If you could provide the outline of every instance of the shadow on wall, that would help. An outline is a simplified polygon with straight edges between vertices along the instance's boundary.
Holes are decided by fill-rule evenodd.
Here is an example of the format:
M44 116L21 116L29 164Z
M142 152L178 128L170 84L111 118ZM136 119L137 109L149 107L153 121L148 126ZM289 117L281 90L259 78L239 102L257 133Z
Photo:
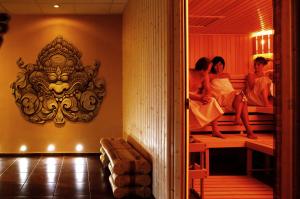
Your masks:
M3 34L7 32L8 30L8 22L10 18L8 14L4 13L0 13L0 48L3 42Z
M138 142L136 138L135 138L131 135L127 135L127 138L126 139L129 144L130 144L141 153L143 157L151 163L151 165L153 164L152 155L146 150L144 146L143 146Z

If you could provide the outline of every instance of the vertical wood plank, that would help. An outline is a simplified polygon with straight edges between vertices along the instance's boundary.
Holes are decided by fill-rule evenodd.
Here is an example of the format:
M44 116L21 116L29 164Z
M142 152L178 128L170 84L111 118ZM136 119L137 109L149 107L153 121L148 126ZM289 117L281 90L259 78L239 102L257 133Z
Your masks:
M130 135L134 138L152 155L153 167L153 181L152 185L154 198L169 198L169 186L168 182L169 178L168 165L169 152L168 145L168 107L168 76L168 58L167 60L168 52L168 0L129 0L123 15L123 122L124 136Z
M247 74L252 66L252 45L251 40L248 34L240 35L215 35L201 34L190 34L189 48L190 50L189 56L190 63L190 67L194 67L197 60L201 57L205 56L211 58L218 55L224 57L226 64L225 71L232 74Z

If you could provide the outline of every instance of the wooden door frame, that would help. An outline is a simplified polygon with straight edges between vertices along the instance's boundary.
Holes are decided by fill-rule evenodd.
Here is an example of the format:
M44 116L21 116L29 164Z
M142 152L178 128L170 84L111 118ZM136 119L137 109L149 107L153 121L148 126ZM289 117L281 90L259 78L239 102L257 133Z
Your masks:
M292 22L294 27L293 32L293 48L294 50L293 55L294 57L295 75L295 122L293 150L294 150L293 161L294 168L293 173L295 177L294 176L293 183L293 190L300 190L300 137L300 133L299 135L300 129L300 67L299 50L300 46L299 42L300 42L299 36L300 32L299 21L300 15L299 11L300 7L300 3L299 0L293 0L293 6L292 4L293 10L293 17ZM300 198L300 192L298 191L294 191L295 193L294 198Z
M286 1L280 0L273 0L274 15L274 27L275 31L274 40L274 58L275 80L275 84L277 85L276 94L275 111L276 109L276 134L275 138L276 150L276 185L274 194L274 198L295 198L296 194L292 193L299 187L299 182L293 181L293 173L297 167L293 164L298 160L298 167L300 162L295 151L295 145L299 149L300 144L298 140L294 139L300 136L295 136L295 134L300 128L299 124L297 129L294 128L295 124L294 119L295 119L295 105L298 105L295 100L300 100L300 96L295 97L296 81L300 79L300 74L296 80L295 75L295 69L294 64L298 62L295 55L293 57L292 49L295 47L291 44L296 42L294 38L296 34L295 32L292 34L296 21L296 17L294 15L294 21L291 16L296 14L296 9L293 11L292 9L296 0L290 0ZM300 111L296 111L297 115L299 115L296 119L300 119L300 115ZM187 154L183 160L186 162ZM183 79L184 84L187 79ZM186 137L185 146L188 139ZM184 150L187 150L186 145ZM187 116L185 114L185 121ZM298 177L300 172L298 170Z
M185 109L185 59L186 61L185 52L185 25L184 21L185 9L185 0L176 1L170 0L168 2L168 18L169 28L168 36L169 40L168 59L168 89L168 101L170 102L168 106L168 112L169 122L168 127L169 136L168 140L170 140L168 150L170 167L169 174L169 198L174 199L182 199L186 198L185 188L186 174L185 176L186 166L185 162L186 158L185 152L186 142L185 130L186 132Z
M275 74L276 94L276 101L275 105L276 113L276 167L277 180L275 190L274 198L291 199L299 198L299 172L299 148L300 113L299 109L300 105L299 86L297 89L297 81L300 81L299 69L297 69L299 62L299 58L297 58L297 54L299 51L299 44L297 44L297 33L299 33L299 28L297 25L297 20L299 20L299 15L296 8L299 3L297 0L273 0L274 6L274 27L275 31L274 40L274 64Z

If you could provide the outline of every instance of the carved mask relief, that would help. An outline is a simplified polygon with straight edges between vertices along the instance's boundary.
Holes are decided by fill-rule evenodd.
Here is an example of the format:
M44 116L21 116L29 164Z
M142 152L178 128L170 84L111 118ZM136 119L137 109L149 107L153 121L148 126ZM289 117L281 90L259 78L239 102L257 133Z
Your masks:
M75 122L84 122L91 121L96 115L103 100L105 93L105 89L104 80L97 78L100 63L96 61L93 66L83 66L81 62L81 54L78 49L61 37L58 37L42 49L37 58L36 64L24 64L21 58L17 61L17 65L22 69L16 80L11 87L16 103L27 120L34 123L43 123L52 120L58 125L64 124L66 119Z

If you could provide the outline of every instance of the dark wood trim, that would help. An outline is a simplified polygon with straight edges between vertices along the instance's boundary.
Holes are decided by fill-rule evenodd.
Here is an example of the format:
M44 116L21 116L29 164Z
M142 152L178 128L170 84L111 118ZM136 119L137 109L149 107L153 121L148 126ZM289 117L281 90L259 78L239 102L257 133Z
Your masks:
M293 181L293 187L294 197L292 197L296 199L300 198L300 163L300 133L299 135L300 129L300 68L299 55L300 57L299 49L300 45L299 34L300 34L299 27L300 19L299 21L300 15L300 4L299 0L293 0L292 3L292 22L293 30L292 34L293 40L293 54L295 73L294 72L295 78L295 83L294 87L295 91L295 97L294 101L295 105L295 117L294 122L295 124L293 132L294 133L293 148L294 153L293 154L293 172L294 176Z
M276 180L274 192L274 199L279 199L281 195L281 139L282 141L281 132L282 127L281 120L282 122L281 113L281 100L282 102L281 93L282 93L281 88L281 32L281 0L273 0L273 24L275 32L274 37L273 43L274 49L274 82L276 86L275 93L276 91L276 97L274 102L275 118L276 131L275 134L275 148L276 166L275 164L276 170Z

